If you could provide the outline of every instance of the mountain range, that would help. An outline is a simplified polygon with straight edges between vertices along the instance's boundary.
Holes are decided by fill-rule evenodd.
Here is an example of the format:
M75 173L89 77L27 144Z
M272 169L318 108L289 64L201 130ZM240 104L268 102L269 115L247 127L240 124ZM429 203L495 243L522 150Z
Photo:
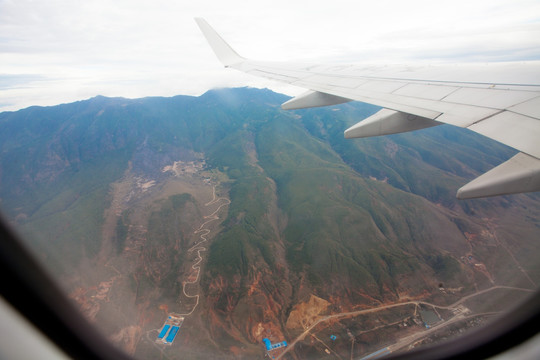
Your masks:
M213 90L198 97L183 96L135 99L97 97L69 104L0 113L0 203L4 216L15 226L77 305L110 339L137 356L155 358L160 351L169 358L264 357L262 338L291 339L302 333L307 318L361 309L413 299L448 305L473 292L496 285L532 288L540 281L540 269L536 257L540 208L537 193L460 201L455 198L457 188L515 154L515 150L466 130L444 125L410 133L356 140L344 140L342 131L379 109L359 102L318 109L283 111L279 105L290 98L267 90L242 88ZM181 314L185 319L176 341L169 348L153 343L167 313ZM287 356L304 359L309 352L300 346ZM358 350L358 354L369 350L373 343Z

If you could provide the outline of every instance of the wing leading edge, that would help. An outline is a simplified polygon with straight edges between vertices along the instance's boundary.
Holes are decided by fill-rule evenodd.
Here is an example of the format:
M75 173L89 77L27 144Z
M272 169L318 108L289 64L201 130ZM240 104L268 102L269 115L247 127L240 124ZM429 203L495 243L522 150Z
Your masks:
M441 66L372 66L297 64L255 61L240 57L204 19L196 18L197 23L219 60L226 66L257 76L271 79L305 88L309 91L288 101L281 106L285 109L296 109L339 104L349 101L361 101L379 106L384 109L344 131L346 138L353 138L385 135L421 129L444 123L464 127L508 145L520 151L517 155L457 190L457 198L464 199L536 191L540 191L540 62L507 63Z

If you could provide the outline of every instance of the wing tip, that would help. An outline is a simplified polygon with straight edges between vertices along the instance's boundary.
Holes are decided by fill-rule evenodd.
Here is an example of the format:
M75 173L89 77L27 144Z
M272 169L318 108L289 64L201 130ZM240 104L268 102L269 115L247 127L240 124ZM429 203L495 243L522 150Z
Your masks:
M229 67L230 66L241 62L246 59L242 57L214 30L204 18L199 17L195 17L194 19L215 54L225 67Z

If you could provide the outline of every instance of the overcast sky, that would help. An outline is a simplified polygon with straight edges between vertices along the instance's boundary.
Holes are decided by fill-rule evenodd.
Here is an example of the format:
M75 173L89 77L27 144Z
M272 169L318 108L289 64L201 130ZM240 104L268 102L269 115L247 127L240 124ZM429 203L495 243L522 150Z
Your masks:
M15 110L33 105L52 105L85 99L98 95L134 98L148 96L199 95L214 87L244 86L265 87L293 95L303 91L223 68L214 55L194 22L193 17L203 17L244 57L265 60L288 60L327 63L380 62L390 63L536 60L540 59L540 0L454 0L450 1L394 0L351 1L339 0L314 1L274 0L253 1L231 0L150 1L0 0L0 111Z

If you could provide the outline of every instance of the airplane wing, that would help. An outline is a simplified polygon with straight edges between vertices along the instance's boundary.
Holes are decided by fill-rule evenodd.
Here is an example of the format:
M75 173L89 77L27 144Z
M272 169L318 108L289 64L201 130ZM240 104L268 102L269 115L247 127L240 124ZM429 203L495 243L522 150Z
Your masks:
M503 63L438 66L397 66L375 65L370 66L298 64L249 60L237 54L204 19L197 18L196 21L218 58L225 66L251 74L306 88L307 92L288 101L282 105L282 109L296 109L339 104L353 100L377 105L384 109L344 131L346 138L378 136L420 129L445 123L466 128L496 140L520 151L517 155L458 189L457 198L464 199L536 191L540 191L540 62Z

